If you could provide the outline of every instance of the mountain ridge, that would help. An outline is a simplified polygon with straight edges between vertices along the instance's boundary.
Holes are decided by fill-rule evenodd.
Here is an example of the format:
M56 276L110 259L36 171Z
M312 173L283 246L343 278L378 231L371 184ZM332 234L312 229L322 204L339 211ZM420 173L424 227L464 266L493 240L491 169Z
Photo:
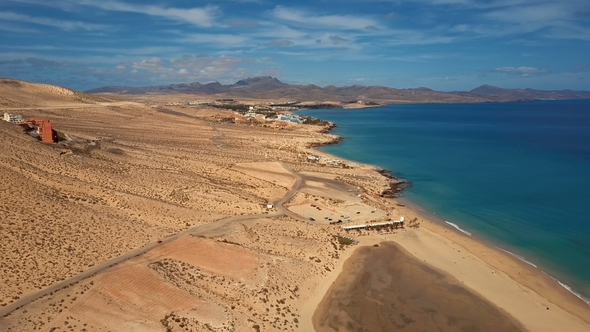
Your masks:
M382 102L493 102L516 101L528 101L552 99L590 99L590 91L558 90L512 89L503 88L485 84L468 91L456 91L446 92L436 91L426 87L400 89L382 86L373 86L355 85L338 87L333 85L322 87L312 84L303 85L289 84L270 76L261 76L239 80L235 83L225 85L218 82L203 84L199 82L140 87L106 86L83 91L92 94L106 93L125 94L168 93L221 94L227 96L247 98L289 98L301 100L348 100L360 100Z

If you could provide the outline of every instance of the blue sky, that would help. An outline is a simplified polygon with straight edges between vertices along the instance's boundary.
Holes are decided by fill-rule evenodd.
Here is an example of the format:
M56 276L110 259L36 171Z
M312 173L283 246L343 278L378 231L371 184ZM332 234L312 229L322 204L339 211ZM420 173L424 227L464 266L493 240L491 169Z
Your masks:
M510 88L567 89L590 90L590 0L547 1L543 0L326 0L287 2L256 0L195 1L183 0L0 0L0 76L57 84L82 90L105 85L143 86L187 82L212 82L231 83L247 77L270 75L288 83L346 86L356 84L411 88L424 86L443 91L469 90L485 83Z

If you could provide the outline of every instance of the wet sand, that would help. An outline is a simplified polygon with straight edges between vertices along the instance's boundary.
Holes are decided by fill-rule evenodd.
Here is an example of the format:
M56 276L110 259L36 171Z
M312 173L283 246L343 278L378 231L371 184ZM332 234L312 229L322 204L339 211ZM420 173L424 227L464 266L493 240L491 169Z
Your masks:
M433 331L524 331L521 325L505 312L497 308L481 297L466 288L454 277L444 274L417 260L397 243L386 242L377 247L359 247L344 264L343 270L319 305L313 317L314 326L318 332L330 331Z

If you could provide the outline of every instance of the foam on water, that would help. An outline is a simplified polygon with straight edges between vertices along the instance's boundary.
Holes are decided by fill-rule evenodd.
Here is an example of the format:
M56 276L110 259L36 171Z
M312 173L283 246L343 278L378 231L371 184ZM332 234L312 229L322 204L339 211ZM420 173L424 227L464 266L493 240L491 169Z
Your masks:
M579 298L583 301L590 306L590 299L584 297L580 294L574 291L567 285L552 277L557 283L574 295Z
M496 248L503 251L520 260L525 263L526 263L536 268L539 268L534 263L527 261L524 257L513 253L509 251L502 248L496 246Z
M457 225L453 223L446 221L444 222L450 225L458 230L463 233L469 236L472 236L472 233L469 232L462 229Z
M573 291L571 287L563 283L557 279L543 271L542 272L550 277L554 280L561 286L566 289L566 290L580 299L590 306L590 299L586 298L580 294L574 291ZM523 257L519 255L513 253L509 251L496 246L496 248L503 251L532 266L538 269L537 265L534 264L528 261Z

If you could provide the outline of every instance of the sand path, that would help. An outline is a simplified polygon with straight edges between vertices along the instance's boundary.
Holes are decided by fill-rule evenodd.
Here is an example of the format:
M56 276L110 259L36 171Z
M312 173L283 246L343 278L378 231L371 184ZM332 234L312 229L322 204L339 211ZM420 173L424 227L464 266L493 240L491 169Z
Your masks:
M273 213L265 214L245 215L235 216L223 219L207 224L198 226L175 234L161 240L161 243L152 243L145 246L93 267L73 277L52 285L37 292L27 295L0 309L0 317L4 317L25 305L49 294L76 283L103 271L111 267L148 252L153 249L162 245L176 240L182 236L189 235L199 235L206 232L210 233L223 228L232 223L253 219L276 217L286 215L299 220L307 220L286 209L283 204L290 200L298 191L303 182L303 178L298 174L282 163L280 163L283 167L295 177L296 181L288 192L280 199L274 202L277 211Z

